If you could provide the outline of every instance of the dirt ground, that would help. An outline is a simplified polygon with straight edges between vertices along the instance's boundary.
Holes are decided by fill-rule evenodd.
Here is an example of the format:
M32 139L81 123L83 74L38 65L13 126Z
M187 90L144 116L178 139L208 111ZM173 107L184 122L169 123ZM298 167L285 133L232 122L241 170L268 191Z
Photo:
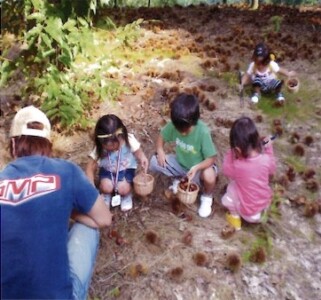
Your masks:
M155 186L152 194L144 198L135 195L133 210L126 214L114 207L114 221L112 227L101 231L101 243L96 266L89 294L90 299L219 299L320 299L321 229L320 207L316 205L321 199L320 183L321 179L321 93L319 89L321 82L321 13L317 11L301 11L280 7L265 7L258 11L240 10L230 7L191 7L184 8L176 7L170 9L140 9L132 11L113 11L105 12L123 22L144 18L142 34L135 47L137 52L145 49L171 47L178 54L169 59L160 56L141 62L140 72L134 72L124 64L119 70L119 78L130 91L120 97L118 102L105 101L94 113L96 118L107 113L117 114L123 120L130 132L135 133L148 157L154 153L156 140L159 130L169 118L168 103L178 91L188 91L196 94L201 102L201 117L209 126L218 151L219 166L228 147L228 137L231 124L236 118L245 115L254 118L262 136L277 132L281 135L273 142L279 167L271 183L274 190L274 204L268 215L268 220L260 225L243 224L242 230L227 236L223 231L226 225L223 208L219 202L228 181L221 173L215 190L213 212L209 218L203 219L197 215L198 202L186 207L164 193L170 183L169 179L155 174ZM296 71L301 84L298 94L290 94L285 90L286 106L274 108L274 97L265 97L261 100L271 107L272 114L264 113L261 106L251 107L248 103L249 90L245 97L245 106L241 108L237 87L236 73L238 69L245 70L256 42L264 39L274 51L281 66ZM92 149L91 132L76 132L71 136L55 135L55 151L59 155L85 167L88 152ZM10 115L2 120L0 130L2 145L6 142L6 136ZM2 160L0 167L4 166L8 158L5 147L1 147ZM282 18L280 31L276 30L275 15Z

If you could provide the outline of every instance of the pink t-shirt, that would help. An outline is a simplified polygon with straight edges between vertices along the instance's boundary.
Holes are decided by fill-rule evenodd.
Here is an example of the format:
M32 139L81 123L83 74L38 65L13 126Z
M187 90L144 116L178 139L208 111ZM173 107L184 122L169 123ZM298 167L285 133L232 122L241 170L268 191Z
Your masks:
M272 191L269 185L269 176L274 173L276 166L272 144L270 143L264 147L264 152L256 156L245 159L235 159L231 149L225 154L223 165L223 172L232 182L229 184L228 189L232 189L231 192L237 196L240 203L240 214L247 216L251 216L260 212L270 205L272 195Z

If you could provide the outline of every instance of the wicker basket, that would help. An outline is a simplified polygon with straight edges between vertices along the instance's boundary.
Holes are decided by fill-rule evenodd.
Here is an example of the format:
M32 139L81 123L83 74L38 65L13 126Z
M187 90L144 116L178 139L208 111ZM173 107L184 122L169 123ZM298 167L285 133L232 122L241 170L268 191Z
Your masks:
M180 184L178 185L178 189L177 196L180 201L185 204L192 204L196 201L198 194L199 190L199 186L195 183L191 183L191 186L195 186L197 188L193 191L189 191L183 190L180 186Z
M298 78L291 78L287 80L286 84L288 92L293 93L297 93L299 89L300 83Z
M133 180L135 193L141 196L146 196L150 194L153 190L154 186L154 178L152 175L143 173L139 173L141 174L136 175Z

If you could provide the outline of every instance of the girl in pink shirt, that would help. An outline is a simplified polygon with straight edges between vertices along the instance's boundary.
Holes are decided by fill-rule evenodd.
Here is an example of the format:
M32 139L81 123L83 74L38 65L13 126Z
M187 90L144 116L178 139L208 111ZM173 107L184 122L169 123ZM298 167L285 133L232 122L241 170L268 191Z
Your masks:
M241 117L233 123L230 133L230 145L231 149L225 154L223 165L223 174L227 176L230 180L226 193L222 199L222 203L229 211L226 215L227 222L238 230L241 229L241 217L245 220L252 223L260 222L261 212L270 205L272 196L272 191L269 185L269 178L274 172L276 167L272 144L271 142L262 141L254 123L249 117Z

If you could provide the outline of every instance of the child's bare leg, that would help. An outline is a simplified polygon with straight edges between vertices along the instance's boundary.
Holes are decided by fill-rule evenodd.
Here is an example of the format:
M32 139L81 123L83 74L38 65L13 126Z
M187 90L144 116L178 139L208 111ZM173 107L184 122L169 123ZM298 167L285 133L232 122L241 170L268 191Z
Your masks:
M252 84L252 80L251 80L250 76L244 75L242 79L243 86L244 86Z
M237 208L235 203L231 197L226 193L222 198L221 201L223 206L227 208L229 212L233 215L238 215Z
M260 87L256 86L255 85L253 89L254 91L254 92L259 94L261 90Z
M100 191L103 195L104 200L108 207L110 207L110 203L113 191L114 188L111 180L107 178L102 178L104 179L101 179L99 187Z
M99 186L101 193L106 194L112 194L114 189L113 184L111 180L107 178L105 178L100 181L100 186Z
M252 85L253 92L259 95L261 92L264 86L266 85L261 78L257 77L253 80Z
M130 193L131 191L131 184L125 180L121 181L119 181L118 184L118 194L122 196L124 196Z
M201 177L203 184L203 186L204 194L212 196L213 195L216 182L216 174L214 169L212 168L214 167L212 167L205 169L202 173Z
M118 193L121 197L121 210L124 211L128 211L132 209L133 205L131 189L131 184L125 180L118 182Z

